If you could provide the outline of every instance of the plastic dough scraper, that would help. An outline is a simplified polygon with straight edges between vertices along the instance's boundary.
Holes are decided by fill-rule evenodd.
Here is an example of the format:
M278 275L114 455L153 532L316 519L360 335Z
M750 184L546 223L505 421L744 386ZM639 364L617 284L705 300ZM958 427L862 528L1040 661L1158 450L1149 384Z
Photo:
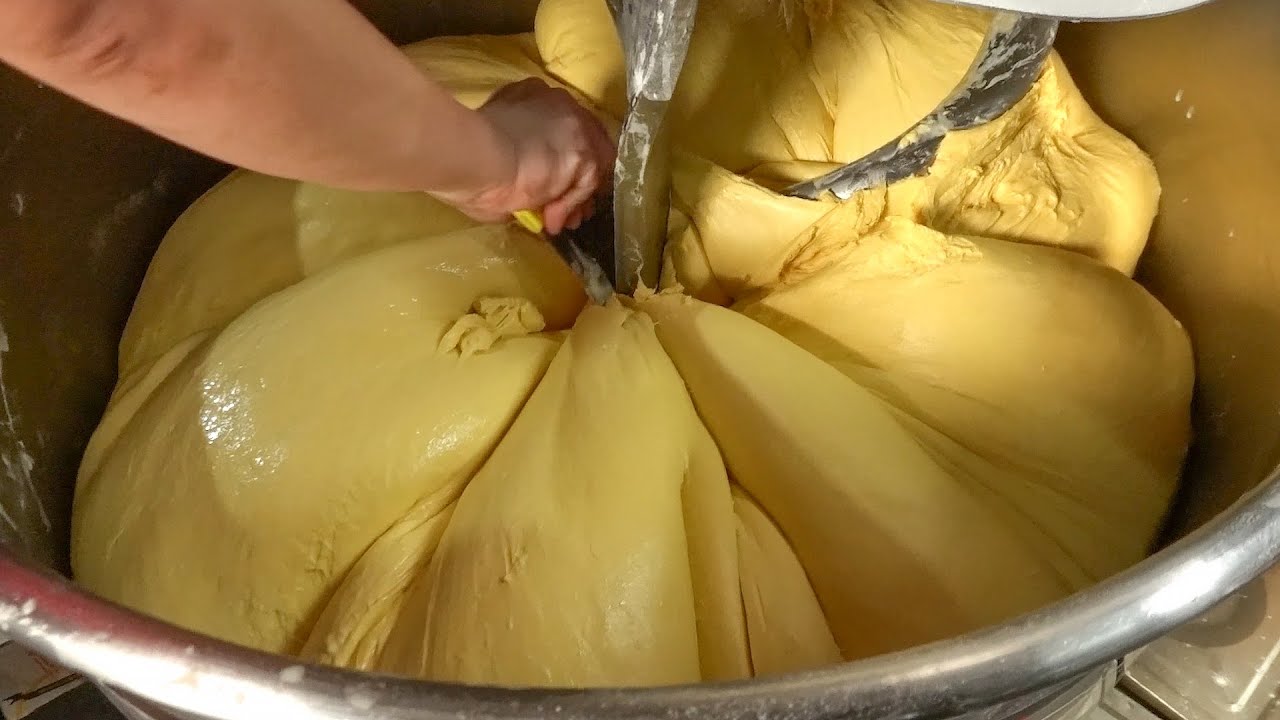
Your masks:
M975 61L953 92L930 114L901 135L866 156L815 179L787 187L785 194L815 200L829 193L844 201L860 190L881 186L928 172L947 133L977 127L996 120L1024 96L1039 77L1050 56L1060 20L1116 20L1169 14L1203 4L1209 0L965 0L959 4L996 9L993 20Z
M604 268L609 266L601 259L611 254L612 249L607 241L612 235L612 220L609 213L602 212L587 220L576 230L563 232L550 238L545 237L543 219L539 211L521 210L512 214L516 222L527 230L548 240L581 281L588 296L598 304L604 305L614 294L613 283Z

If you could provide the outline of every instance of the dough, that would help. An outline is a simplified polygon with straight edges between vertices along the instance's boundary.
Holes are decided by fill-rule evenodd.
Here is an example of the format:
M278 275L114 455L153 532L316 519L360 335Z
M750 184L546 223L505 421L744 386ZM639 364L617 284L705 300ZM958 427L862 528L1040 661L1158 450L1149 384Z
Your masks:
M574 277L545 244L515 227L481 227L424 195L351 193L237 172L200 199L171 229L153 260L120 347L120 381L82 462L73 517L73 564L78 581L109 599L226 640L325 663L444 681L523 686L626 686L737 679L858 659L975 629L1050 603L1127 567L1146 553L1172 497L1188 441L1193 360L1179 323L1129 277L1146 242L1160 189L1150 160L1090 111L1056 56L1030 94L997 123L948 136L932 173L840 202L784 198L773 190L858 157L910 126L950 90L971 62L987 23L984 12L921 0L705 0L672 110L675 144L673 210L661 289L589 308ZM431 39L405 52L471 106L505 83L534 75L568 87L611 124L623 113L621 55L603 0L543 0L532 35Z

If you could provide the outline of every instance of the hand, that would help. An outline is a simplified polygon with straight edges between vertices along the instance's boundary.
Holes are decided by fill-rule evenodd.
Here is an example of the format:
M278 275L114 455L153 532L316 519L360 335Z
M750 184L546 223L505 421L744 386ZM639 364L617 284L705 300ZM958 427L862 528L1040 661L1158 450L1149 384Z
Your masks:
M478 112L496 132L509 157L504 176L487 187L434 194L477 220L494 223L507 220L516 209L541 210L547 232L556 234L567 228L574 229L594 211L593 197L602 185L611 181L616 150L603 125L565 90L551 87L539 79L531 78L499 89Z

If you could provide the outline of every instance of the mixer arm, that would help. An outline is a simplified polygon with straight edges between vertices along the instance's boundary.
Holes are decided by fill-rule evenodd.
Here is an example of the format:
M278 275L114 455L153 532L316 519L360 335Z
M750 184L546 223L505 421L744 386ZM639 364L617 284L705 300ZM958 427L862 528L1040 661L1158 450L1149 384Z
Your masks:
M1070 20L1119 20L1168 15L1205 4L1211 0L946 0L958 4Z

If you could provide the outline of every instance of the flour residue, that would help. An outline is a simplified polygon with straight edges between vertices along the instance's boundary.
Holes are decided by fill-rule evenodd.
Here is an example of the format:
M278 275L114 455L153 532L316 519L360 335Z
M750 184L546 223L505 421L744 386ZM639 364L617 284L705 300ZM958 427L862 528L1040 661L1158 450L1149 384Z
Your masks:
M96 261L106 256L112 239L118 236L121 229L136 221L144 212L152 206L156 198L163 197L169 190L171 173L168 168L161 168L147 186L132 193L115 204L96 221L89 234L88 243L92 258Z
M28 451L26 444L18 435L16 412L4 379L4 357L10 350L8 337L2 324L0 324L0 442L7 438L10 442L0 444L0 471L8 478L20 484L20 490L16 495L16 506L6 507L0 500L0 522L14 532L21 532L16 516L24 517L33 505L45 532L52 529L50 519L37 494L32 474L35 465L34 458Z

